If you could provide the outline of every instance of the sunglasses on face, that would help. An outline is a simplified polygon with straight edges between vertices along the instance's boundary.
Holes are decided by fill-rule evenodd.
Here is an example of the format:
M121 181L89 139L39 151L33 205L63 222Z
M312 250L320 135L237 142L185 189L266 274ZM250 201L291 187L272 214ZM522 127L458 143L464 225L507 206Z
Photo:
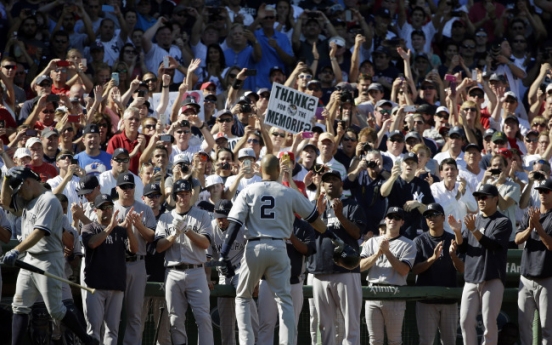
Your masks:
M66 132L65 131L69 132L73 132L75 130L71 127L67 127L65 128L64 128L62 132Z
M308 90L317 92L321 90L321 88L319 87L314 86L310 86L309 85Z
M234 73L230 73L229 76L229 78L236 78L237 76L238 75Z
M142 81L145 83L152 83L157 82L157 79L153 78L150 79L144 80Z
M396 215L390 215L386 216L387 219L392 220L398 221L403 219L400 216Z
M433 86L423 86L422 85L421 90L435 90L435 87Z
M391 142L403 143L405 141L401 138L393 138L389 139Z
M437 114L437 116L446 121L447 120L449 119L449 115L441 115Z
M42 112L45 114L53 114L56 112L53 110L43 110Z
M230 123L234 120L231 118L220 118L216 120L218 121L216 122L223 123Z
M274 132L272 133L271 134L271 135L276 137L278 136L282 138L284 138L287 136L284 133Z
M472 93L471 92L470 97L477 98L484 98L484 95L481 93Z
M441 216L442 215L444 214L440 213L430 213L432 214L428 214L424 216L427 219L429 219Z
M536 137L535 139L525 138L525 141L529 143L537 143L538 141L538 140Z
M130 160L130 158L114 158L113 160L116 162L121 164L122 163L128 163Z
M64 68L56 68L55 71L57 73L66 73L67 70Z
M249 139L248 138L247 143L252 144L260 144L260 141L257 139Z
M356 142L357 140L356 138L352 138L345 136L342 139L343 141L348 142Z
M64 160L69 158L70 159L74 158L73 157L72 155L63 155L61 156L60 156L58 160Z
M101 128L106 128L109 126L105 123L101 123L97 125Z
M150 199L158 199L162 196L159 194L152 194L145 196Z
M422 121L414 121L414 124L418 125L422 125L425 123Z
M1 66L4 68L9 70L16 69L16 65L4 65L6 66Z
M178 134L183 134L181 133L188 134L192 132L189 130L179 130L175 132Z
M134 189L135 186L130 184L124 184L126 185L122 185L118 187L121 188L123 190L127 190Z
M544 194L546 195L551 193L549 192L552 192L551 190L541 189L539 189L538 192L540 194Z
M268 93L263 93L259 96L261 97L259 98L268 99L270 98L270 94Z
M544 123L533 123L532 126L539 127L546 127L546 124Z
M153 129L157 126L154 124L148 124L144 126L146 129Z

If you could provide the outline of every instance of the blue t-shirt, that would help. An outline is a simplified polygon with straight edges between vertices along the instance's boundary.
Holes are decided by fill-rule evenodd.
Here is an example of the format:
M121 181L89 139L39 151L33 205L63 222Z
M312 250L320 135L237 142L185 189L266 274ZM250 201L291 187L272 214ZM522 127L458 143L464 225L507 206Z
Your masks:
M290 41L286 35L274 30L274 37L267 37L262 29L255 30L255 35L262 49L262 59L256 64L257 68L257 77L256 75L257 88L267 88L271 89L271 85L269 77L270 69L273 67L278 66L285 70L286 70L286 66L283 60L279 56L275 48L269 45L269 39L275 39L278 45L287 55L294 56Z
M88 155L85 151L83 151L73 157L79 161L79 166L85 170L87 175L92 175L97 176L101 173L105 171L111 170L111 163L110 163L112 156L104 151L100 151L99 155L92 157Z
M233 49L229 48L224 51L226 66L230 67L233 66L238 66L241 68L255 68L255 64L252 58L253 50L253 46L249 45L237 54ZM243 87L244 90L256 90L255 86L256 76L248 76L245 81Z

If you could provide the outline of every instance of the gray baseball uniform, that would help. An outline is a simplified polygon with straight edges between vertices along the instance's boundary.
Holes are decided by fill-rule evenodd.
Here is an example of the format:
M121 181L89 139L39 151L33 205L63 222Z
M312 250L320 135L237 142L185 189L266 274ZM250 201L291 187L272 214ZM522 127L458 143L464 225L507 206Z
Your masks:
M13 234L11 224L6 214L2 208L0 208L0 226L8 231ZM2 294L2 280L1 267L0 270L0 297ZM0 255L2 254L2 250L0 245Z
M218 297L217 302L217 307L220 321L221 339L221 344L235 345L235 326L236 322L235 303L235 298ZM236 271L236 275L229 279L219 272L219 284L224 285L233 285L236 289L239 281L239 272L244 253L246 243L245 232L246 230L242 228L238 234L236 239L231 248L228 257ZM211 245L207 251L207 256L212 258L212 260L218 260L221 249L225 239L226 233L218 227L217 219L212 221L213 235ZM251 303L251 311L254 333L257 334L259 324L256 303Z
M399 301L371 300L365 302L365 316L371 345L379 344L383 344L385 334L387 332L388 344L402 344L402 328L406 303L405 301ZM368 271L367 280L371 286L385 285L398 286L402 286L407 285L405 276L400 275L393 267L385 255L381 255L373 266ZM414 243L404 236L400 236L389 240L389 250L397 259L406 264L412 269L416 256L416 249ZM369 257L378 252L380 245L381 237L371 237L363 246L361 257Z
M141 316L147 279L144 257L145 258L146 253L146 241L133 225L133 231L138 241L138 250L134 256L127 257L126 285L124 306L127 319L124 338L124 345L133 345L141 343L142 335L142 329ZM155 217L151 208L139 201L135 201L133 205L128 207L123 207L119 202L115 202L113 212L119 211L118 217L120 222L124 221L126 216L133 206L135 212L139 214L143 212L142 218L142 223L149 229L155 230L156 226Z
M198 327L199 345L208 345L214 344L212 328L212 323L209 311L210 306L209 299L210 294L204 269L204 264L207 259L206 250L200 248L190 240L186 234L181 233L172 246L165 251L165 265L168 269L165 285L165 294L171 327L171 335L174 344L187 344L188 340L185 325L186 312L189 304L191 307ZM161 216L157 224L156 233L156 238L164 238L173 234L175 230L172 224L174 219L185 221L185 228L207 237L211 243L213 233L209 213L193 206L186 214L180 215L174 210Z
M315 220L317 216L316 208L300 193L273 181L262 181L246 187L236 198L233 206L228 216L229 220L247 228L247 235L248 241L240 270L241 278L238 285L236 301L236 313L239 330L240 344L253 345L255 340L251 324L250 305L253 299L253 290L263 274L270 288L276 294L280 312L280 331L279 335L280 343L293 344L295 337L295 318L291 293L290 279L291 267L284 239L289 238L293 229L294 213L298 214L306 220L311 221Z
M28 251L23 261L59 276L64 277L64 263L62 237L62 208L60 203L51 191L45 193L25 204L23 210L21 228L23 240L36 229L44 231L47 235L42 238L32 247ZM61 281L50 279L45 276L25 270L20 270L17 280L16 290L12 304L13 314L29 314L38 294L42 295L49 313L54 319L63 319L66 309L62 302L62 296Z

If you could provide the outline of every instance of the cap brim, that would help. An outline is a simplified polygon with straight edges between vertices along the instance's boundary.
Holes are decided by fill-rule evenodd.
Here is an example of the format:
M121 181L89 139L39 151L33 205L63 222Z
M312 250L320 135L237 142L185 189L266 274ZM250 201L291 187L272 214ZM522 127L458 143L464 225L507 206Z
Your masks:
M117 186L128 185L136 186L135 185L135 183L129 182L122 182L124 183L117 184Z
M213 216L215 219L226 218L228 217L228 214L220 213L219 214L216 210L213 212Z
M534 187L535 190L547 190L552 191L552 188L551 188L544 186L537 186L539 187Z
M472 195L475 197L482 195L489 196L494 196L494 195L489 193L478 191L477 192L473 192Z
M392 213L388 213L387 212L386 217L392 215L397 215L403 220L404 220L404 216L400 213L396 212L390 212Z
M333 176L341 180L341 177L336 174L332 172L327 172L322 175L322 181L325 181L328 177Z
M151 192L147 194L143 194L144 196L148 196L148 197L152 195L157 195L161 196L162 194L156 191L155 192Z
M79 190L77 193L77 195L81 196L92 192L94 190L92 189L82 189L84 190Z

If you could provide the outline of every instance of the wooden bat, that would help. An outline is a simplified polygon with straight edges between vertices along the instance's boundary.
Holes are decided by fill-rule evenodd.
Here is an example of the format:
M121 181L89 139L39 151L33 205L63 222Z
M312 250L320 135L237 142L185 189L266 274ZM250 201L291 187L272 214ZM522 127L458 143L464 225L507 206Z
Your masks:
M23 269L46 276L50 278L55 279L68 284L85 290L91 293L95 293L96 289L83 286L58 276L47 272L37 267L24 262L19 259L15 261L15 266L19 267L19 268Z

